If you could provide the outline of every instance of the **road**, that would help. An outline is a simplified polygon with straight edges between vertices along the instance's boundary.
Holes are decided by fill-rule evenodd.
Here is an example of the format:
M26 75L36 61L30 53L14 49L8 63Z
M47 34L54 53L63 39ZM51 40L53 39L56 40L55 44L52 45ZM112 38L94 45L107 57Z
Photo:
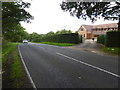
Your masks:
M28 44L20 44L18 49L26 66L28 70L35 87L40 88L118 88L118 80L120 77L118 74L118 58L116 57L100 55L99 54L90 52L77 50L69 48L56 46L42 44L38 44L30 43Z

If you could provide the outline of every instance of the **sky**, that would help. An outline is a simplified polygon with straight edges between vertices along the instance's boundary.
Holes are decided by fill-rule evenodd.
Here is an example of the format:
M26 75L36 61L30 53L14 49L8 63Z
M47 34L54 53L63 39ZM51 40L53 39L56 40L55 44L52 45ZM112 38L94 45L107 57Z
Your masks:
M78 30L82 24L91 25L105 24L110 23L116 23L119 21L111 21L105 20L105 22L103 18L102 18L98 20L94 23L90 23L92 22L88 19L86 21L82 19L78 19L77 17L70 16L70 13L69 12L65 12L61 9L60 4L61 2L62 4L62 0L22 0L25 1L29 1L31 4L30 8L26 9L26 11L28 11L33 17L34 15L34 20L31 20L31 23L21 22L21 25L25 28L28 33L32 33L35 32L39 34L45 34L51 31L55 32L59 30L65 29L68 30L72 30L74 32Z

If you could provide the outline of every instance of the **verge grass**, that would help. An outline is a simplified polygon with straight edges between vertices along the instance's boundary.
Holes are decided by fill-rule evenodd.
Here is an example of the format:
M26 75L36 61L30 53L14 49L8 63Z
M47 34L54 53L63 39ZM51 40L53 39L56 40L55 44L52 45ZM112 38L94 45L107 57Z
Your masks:
M2 61L4 64L7 60L7 57L10 52L14 50L15 50L16 46L20 43L14 43L8 42L10 43L3 44L2 47Z
M9 78L14 80L13 86L19 88L21 86L23 86L23 80L22 82L20 78L24 77L24 73L20 59L18 55L17 47L12 53L13 58L13 62L11 66L11 71L10 69L11 73L10 71L10 77Z
M65 43L61 43L49 42L32 42L35 43L46 44L50 45L61 46L72 46L77 44Z
M17 47L19 43L14 43L10 42L8 43L7 43L3 45L2 56L3 65L7 65L7 62L11 62L9 66L10 67L6 69L8 70L5 69L5 72L7 73L8 81L8 82L11 86L9 87L18 88L22 88L20 87L24 86L25 82L24 83L23 77L25 77L24 69L23 68L22 63L18 54L18 52ZM9 73L7 72L6 71L9 71ZM8 58L9 57L11 58ZM13 82L10 82L11 81Z
M120 55L120 48L107 47L102 48L103 51L107 53L113 54Z

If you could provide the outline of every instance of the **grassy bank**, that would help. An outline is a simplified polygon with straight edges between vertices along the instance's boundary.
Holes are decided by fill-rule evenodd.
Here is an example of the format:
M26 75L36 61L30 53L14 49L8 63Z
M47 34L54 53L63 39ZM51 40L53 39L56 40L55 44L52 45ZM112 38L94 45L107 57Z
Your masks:
M102 52L103 51L107 53L113 54L120 55L120 48L113 48L109 47L106 47L102 48Z
M2 63L4 64L7 60L8 54L12 51L16 49L16 46L20 43L12 43L8 42L10 43L6 43L2 45Z
M24 81L23 81L20 79L24 77L24 73L22 64L20 60L20 57L18 56L18 52L16 48L12 53L12 55L13 59L11 60L13 60L11 65L10 72L11 70L9 77L11 80L15 80L14 81L12 84L13 87L18 88L19 88L24 85Z
M77 44L65 43L61 43L49 42L32 42L35 43L46 44L50 45L61 46L72 46Z
M3 88L23 88L28 87L28 89L31 84L30 85L29 80L23 67L22 63L18 54L18 52L17 47L19 43L5 43L7 44L3 45L3 50L2 55L3 67L2 65L3 71L4 72L2 76L3 76ZM29 84L27 87L28 82Z

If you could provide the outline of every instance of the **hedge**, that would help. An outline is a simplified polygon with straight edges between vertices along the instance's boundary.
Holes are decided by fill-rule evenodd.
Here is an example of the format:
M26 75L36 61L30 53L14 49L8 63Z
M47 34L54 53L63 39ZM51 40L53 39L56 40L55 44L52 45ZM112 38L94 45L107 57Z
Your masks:
M77 44L81 42L82 42L82 38L78 36L79 35L75 33L71 33L69 34L62 34L54 35L42 38L42 42L50 42L63 43L73 43Z
M120 37L120 32L118 31L110 31L112 32L107 32L106 34L106 38L105 45L108 47L120 47L120 39L119 41Z
M105 40L106 36L104 35L99 35L97 38L97 43L101 43L101 44L105 45Z

